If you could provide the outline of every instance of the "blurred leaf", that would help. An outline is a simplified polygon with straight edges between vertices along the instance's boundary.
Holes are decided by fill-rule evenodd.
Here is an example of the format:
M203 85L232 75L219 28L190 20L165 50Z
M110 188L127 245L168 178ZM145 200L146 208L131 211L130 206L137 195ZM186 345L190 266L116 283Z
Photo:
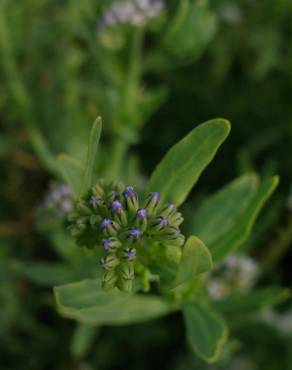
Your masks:
M185 302L183 305L183 312L187 333L187 338L190 345L197 355L206 361L211 363L217 360L224 344L227 338L227 328L220 316L209 307L201 302L197 301Z
M172 54L172 58L169 58L169 64L176 60L174 58L184 59L186 58L193 59L199 55L206 47L214 35L216 30L216 19L215 17L208 8L208 0L182 0L178 2L176 14L165 33L165 36L163 40L163 46Z
M65 180L68 184L73 195L76 196L78 195L80 188L80 184L81 182L83 169L81 165L77 160L70 156L66 154L62 154L58 156L58 162L60 169L61 172Z
M120 325L130 323L142 322L162 316L174 311L174 307L166 301L159 297L147 295L132 295L125 293L116 290L112 292L102 292L100 285L100 280L86 280L81 282L55 288L54 291L58 312L65 317L77 320L84 323L88 323L94 325Z
M226 298L214 303L215 307L223 313L226 314L233 314L237 315L241 314L245 315L249 313L263 309L270 306L276 305L285 301L290 298L291 298L292 294L291 290L278 287L272 287L268 288L258 288L248 292L242 293L235 293Z
M128 300L132 294L123 292L116 290L109 292L104 292L101 287L101 283L100 279L87 279L81 281L69 284L58 286L54 288L54 293L56 301L57 307L63 311L67 311L92 308L98 308L102 306L107 306L123 302L124 300Z
M84 174L83 177L82 184L80 192L82 196L86 195L92 185L94 168L97 152L99 142L102 128L102 124L101 119L99 116L94 123L90 132L88 144L88 148L87 157Z
M94 326L82 323L77 323L75 329L72 339L71 344L71 352L74 358L79 359L81 359L85 357L89 351L99 330L100 329Z
M230 129L230 125L228 121L221 119L214 119L199 126L194 129L180 141L172 147L157 166L152 175L148 187L148 192L157 191L161 193L162 202L168 201L172 201L178 206L183 202L205 168L210 163L219 147L229 134Z
M79 277L70 266L62 263L31 262L22 263L18 261L13 264L13 268L15 269L17 273L29 279L35 283L42 285L48 286L52 286L56 284L62 284L67 283L79 278Z
M199 274L209 271L212 267L212 260L211 255L208 249L201 240L194 236L190 236L186 242L183 248L181 260L178 269L178 271L174 286L177 286L183 283L187 280Z
M32 146L39 159L52 174L59 175L59 173L56 161L52 151L50 150L49 146L41 132L36 128L34 127L28 127L28 130Z
M226 234L224 234L211 244L209 244L212 255L214 261L218 261L224 257L245 241L248 237L250 233L254 223L261 209L266 201L271 195L278 183L278 177L273 177L273 178L265 180L260 184L257 190L250 199L248 204L243 211L235 224L229 230ZM234 203L234 207L238 207L236 203ZM223 203L221 207L224 207Z
M244 211L249 204L250 200L257 190L259 181L257 175L249 174L240 177L225 186L214 194L208 197L195 212L193 218L191 228L191 232L197 235L211 248L219 238L224 237L238 222Z

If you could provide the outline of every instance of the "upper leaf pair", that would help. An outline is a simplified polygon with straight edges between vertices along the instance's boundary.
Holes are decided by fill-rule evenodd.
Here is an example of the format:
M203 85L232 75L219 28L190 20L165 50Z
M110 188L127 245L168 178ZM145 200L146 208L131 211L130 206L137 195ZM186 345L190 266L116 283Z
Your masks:
M94 169L95 162L97 154L98 146L101 134L102 126L102 122L99 116L94 123L91 129L88 142L87 156L85 166L83 166L76 160L72 157L65 154L60 155L58 159L61 171L65 179L69 185L74 196L80 196L84 195L88 192L91 187L93 179Z

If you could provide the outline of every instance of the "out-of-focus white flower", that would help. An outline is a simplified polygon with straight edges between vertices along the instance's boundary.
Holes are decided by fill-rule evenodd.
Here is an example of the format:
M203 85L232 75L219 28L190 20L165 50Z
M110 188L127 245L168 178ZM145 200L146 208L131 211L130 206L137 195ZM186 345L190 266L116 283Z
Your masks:
M163 0L129 0L127 1L118 1L113 3L103 14L101 18L98 23L98 30L102 30L116 26L120 24L127 24L131 25L135 27L141 27L149 21L157 16L163 9L165 5Z
M67 215L72 209L73 204L72 203L72 196L71 192L69 188L66 184L53 182L50 186L46 194L44 199L41 203L37 208L38 220L36 220L40 223L50 223L57 219L64 219Z
M281 332L287 334L291 334L292 330L292 310L288 310L287 312L279 314L273 309L269 308L269 309L263 311L261 317L264 320L275 327Z
M226 260L216 266L216 267L213 271L209 276L209 280L207 284L207 288L211 297L216 300L219 300L229 295L232 291L239 292L244 292L249 290L253 285L255 281L255 278L258 272L258 267L256 263L252 258L244 256L234 256L229 256Z
M219 16L225 21L231 23L238 23L241 19L242 18L240 10L238 6L234 4L230 3L226 3L228 4L224 4L219 10Z

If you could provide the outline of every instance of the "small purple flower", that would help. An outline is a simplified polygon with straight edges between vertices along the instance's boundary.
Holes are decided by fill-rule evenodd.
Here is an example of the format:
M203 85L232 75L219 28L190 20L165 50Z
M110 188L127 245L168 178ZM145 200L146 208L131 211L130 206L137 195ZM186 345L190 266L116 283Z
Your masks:
M136 249L132 248L128 248L130 249L125 249L124 251L124 255L127 260L129 261L133 261L136 257Z
M112 220L111 220L107 218L106 218L102 221L101 226L102 230L105 230L109 228L112 224Z
M120 241L116 238L111 238L103 240L102 245L102 246L105 251L116 251L121 245Z
M151 201L153 200L154 201L157 203L160 201L160 194L157 192L152 192L149 196L148 200Z
M158 219L158 221L159 219L158 224L160 228L166 228L164 227L168 226L169 222L167 218L162 216L161 215Z
M103 249L106 251L108 251L112 246L112 240L110 239L106 239L108 240L104 240L102 244Z
M126 187L123 193L123 195L127 198L136 198L136 192L135 192L133 187L131 186L127 186L129 187Z
M141 237L143 233L139 229L135 228L131 228L130 230L129 228L129 233L131 237L135 240L137 240Z
M136 214L136 217L140 219L140 220L144 220L148 218L148 214L146 209L142 208L138 210Z
M93 206L97 206L99 204L100 200L100 199L95 196L91 196L89 203Z
M117 200L116 200L112 202L111 207L110 207L112 212L115 213L121 213L122 209L123 211L123 207L121 203L122 202L120 202Z

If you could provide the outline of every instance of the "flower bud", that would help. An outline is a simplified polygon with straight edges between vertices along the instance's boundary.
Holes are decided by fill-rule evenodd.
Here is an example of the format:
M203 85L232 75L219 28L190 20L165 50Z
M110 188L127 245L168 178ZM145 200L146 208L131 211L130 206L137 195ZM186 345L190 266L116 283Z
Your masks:
M116 235L119 228L119 225L111 219L105 218L101 223L101 228L105 235L111 236L115 236Z
M100 216L96 215L91 215L89 219L89 222L92 228L97 227L95 226L99 225L102 220L102 218Z
M149 216L151 216L156 212L158 204L159 204L160 200L160 196L158 192L154 192L149 195L145 208L147 209Z
M69 222L73 222L78 221L76 220L80 217L79 213L75 212L70 212L67 217L67 219Z
M139 228L143 231L145 231L147 227L147 223L148 214L146 209L142 208L140 210L139 208L137 212L136 213L136 223Z
M160 215L163 216L168 217L174 213L176 212L176 206L173 204L170 203L162 207L160 211L159 212Z
M126 226L127 224L127 217L122 205L118 200L116 200L112 202L110 207L112 214L113 212L114 218L118 221L120 221L123 226Z
M116 193L120 195L121 194L122 194L125 188L124 184L122 182L114 181L113 180L112 187L116 192Z
M121 242L116 238L113 237L108 239L103 240L102 245L102 246L104 250L110 252L114 252L121 246Z
M103 185L104 185L102 181L102 180L98 181L92 188L92 192L93 196L95 196L97 198L101 199L104 195L105 191L104 193Z
M91 215L92 211L90 209L85 203L84 201L79 201L76 207L76 208L80 213L82 215L87 216Z
M110 255L108 255L108 256L101 259L100 262L101 267L106 270L110 270L114 269L118 266L120 262L116 255L112 254Z
M128 261L132 261L136 259L136 249L134 248L127 248L123 250L123 258Z
M128 237L134 242L138 240L143 234L143 232L137 228L130 228L127 233Z
M123 193L127 206L128 211L133 214L135 214L138 208L138 200L137 193L135 192L133 187L129 186L127 187L126 187Z
M113 289L114 289L116 281L117 281L118 277L113 269L109 271L105 271L102 277L102 287L104 291L109 291Z
M90 200L89 201L90 204L95 210L102 201L100 200L102 199L95 196L91 196Z
M181 214L182 213L176 212L174 213L170 216L169 217L169 221L171 225L177 228L181 225L184 219L183 218Z
M73 226L74 227L70 228L70 232L73 238L74 236L74 238L78 237L83 234L83 230L79 230L81 229Z
M134 275L134 269L131 263L124 263L119 266L119 267L117 271L118 278L117 285L119 289L123 291L130 292L132 289L133 281L135 276Z
M151 231L160 232L160 231L165 229L169 224L167 217L161 216L157 217L152 221L151 230Z

